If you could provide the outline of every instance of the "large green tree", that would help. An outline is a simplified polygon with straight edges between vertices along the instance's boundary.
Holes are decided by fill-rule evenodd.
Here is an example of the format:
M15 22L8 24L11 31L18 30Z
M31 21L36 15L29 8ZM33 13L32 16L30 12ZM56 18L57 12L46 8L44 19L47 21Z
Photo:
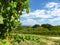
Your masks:
M1 34L2 36L6 35L4 36L9 35L9 32L14 28L18 28L16 27L20 24L18 20L20 16L21 14L22 16L22 12L25 8L27 13L29 12L29 0L0 0L0 14L3 18L3 23L4 27L2 31L1 29Z
M36 25L32 26L32 28L36 28L41 26L38 24L34 24Z
M49 29L50 31L53 26L50 24L43 24L40 26L48 29Z

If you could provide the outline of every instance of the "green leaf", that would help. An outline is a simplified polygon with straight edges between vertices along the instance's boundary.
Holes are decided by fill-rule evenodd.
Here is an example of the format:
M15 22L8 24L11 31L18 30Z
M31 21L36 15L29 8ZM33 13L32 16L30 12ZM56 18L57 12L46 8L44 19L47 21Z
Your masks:
M8 12L10 9L10 7L7 7Z
M29 13L29 8L28 9L27 7L26 12Z
M11 4L12 8L16 8L17 3L12 1Z

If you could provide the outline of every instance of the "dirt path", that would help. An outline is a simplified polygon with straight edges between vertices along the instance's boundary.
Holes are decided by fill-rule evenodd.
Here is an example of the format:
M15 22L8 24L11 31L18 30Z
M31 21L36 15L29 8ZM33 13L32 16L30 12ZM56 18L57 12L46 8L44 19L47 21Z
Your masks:
M47 37L49 38L56 39L60 39L60 37Z

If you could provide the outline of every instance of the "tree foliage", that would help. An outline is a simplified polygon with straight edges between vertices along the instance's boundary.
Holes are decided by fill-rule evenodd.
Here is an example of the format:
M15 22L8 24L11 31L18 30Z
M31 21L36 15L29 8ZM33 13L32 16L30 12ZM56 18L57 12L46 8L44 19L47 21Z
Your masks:
M51 30L52 26L51 24L42 24L41 26L50 30Z
M36 24L32 26L33 28L40 27L40 25L38 24Z
M20 16L21 14L22 16L22 12L25 8L27 13L29 12L29 7L28 9L29 5L28 2L30 1L26 0L0 0L0 14L3 18L3 23L4 27L1 33L1 35L4 35L2 36L6 35L5 36L9 34L8 33L14 28L18 28L16 27L20 24L18 20ZM4 33L3 34L3 32L4 32Z

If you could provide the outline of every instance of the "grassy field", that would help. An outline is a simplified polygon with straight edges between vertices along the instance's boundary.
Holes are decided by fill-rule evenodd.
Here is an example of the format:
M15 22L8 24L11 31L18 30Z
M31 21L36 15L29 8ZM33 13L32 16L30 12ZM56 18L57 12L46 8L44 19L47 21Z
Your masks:
M21 34L17 35L13 35L12 39L6 40L7 39L3 40L0 40L0 45L59 45L60 41L59 39L56 39L50 38L47 36L36 35L26 34Z

